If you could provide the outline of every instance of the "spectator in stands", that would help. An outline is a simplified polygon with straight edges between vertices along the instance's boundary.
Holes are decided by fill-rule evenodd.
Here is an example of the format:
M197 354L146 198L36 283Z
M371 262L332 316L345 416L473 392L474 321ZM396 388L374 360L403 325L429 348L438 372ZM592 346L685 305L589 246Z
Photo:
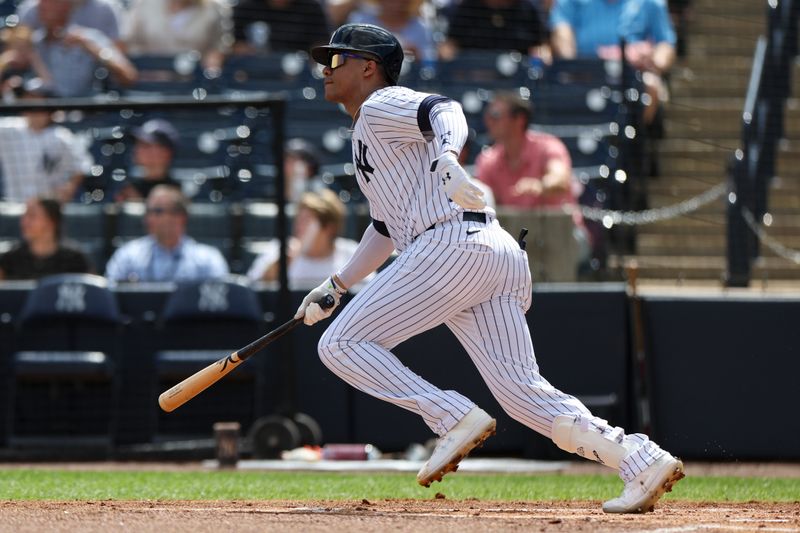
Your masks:
M38 196L27 201L26 209L20 220L22 240L7 252L0 256L0 280L37 279L50 275L64 273L93 273L93 268L86 254L76 246L67 242L62 239L62 217L61 204L56 198L45 196Z
M676 37L664 0L557 0L550 14L553 53L557 57L568 59L579 57L597 57L605 59L620 59L620 41L624 38L626 60L642 72L646 90L652 102L645 109L643 118L646 124L652 123L660 102L667 99L666 87L662 78L669 70L674 62Z
M286 143L284 154L284 171L286 182L285 192L287 201L292 204L297 204L305 192L316 191L326 187L319 178L320 165L317 150L310 142L300 138L293 138Z
M439 47L439 53L442 59L449 60L455 57L459 49L477 49L509 51L514 50L527 55L541 56L548 61L550 53L547 44L547 29L545 21L541 20L539 10L528 0L464 0L460 4L456 5L451 12L446 41Z
M6 89L6 82L11 78L17 77L24 74L28 71L28 60L33 56L31 42L31 29L27 27L16 27L7 27L0 29L0 80L2 80L2 88L5 93ZM42 70L40 65L35 70Z
M133 83L138 74L135 68L121 51L117 42L119 38L118 17L116 5L107 0L25 0L19 7L17 12L20 18L20 25L31 28L32 51L27 62L58 96L84 96L94 93L95 73L100 66L104 67L123 84Z
M208 71L219 72L232 44L232 18L230 4L224 0L134 0L122 27L122 39L129 55L174 55L195 51L200 53L203 67Z
M346 217L346 208L333 191L326 189L318 192L307 192L302 195L294 222L293 233L287 244L288 278L292 288L313 288L332 271L336 271L348 261L358 244L352 240L339 237ZM279 272L279 244L276 239L268 242L267 249L258 256L248 271L248 277L254 280L269 281L277 281Z
M148 234L125 244L112 255L106 267L106 277L113 281L144 282L169 281L189 281L223 277L229 273L229 268L224 257L216 248L199 243L185 233L188 220L188 201L177 188L166 185L157 185L148 196L145 223Z
M143 200L148 197L151 190L158 185L166 185L180 188L180 184L170 176L171 169L179 137L177 130L169 121L162 119L152 119L143 124L132 133L135 140L133 151L133 158L134 168L131 172L132 176L122 187L115 197L115 201L130 201Z
M475 170L476 177L491 188L498 205L531 208L550 208L564 205L577 206L576 196L573 188L572 167L570 155L564 143L553 135L529 130L532 113L530 102L511 92L498 92L487 108L484 117L488 132L495 144L481 153L476 159ZM572 214L576 229L576 237L588 255L588 236L579 211L575 209Z
M276 50L283 51L306 50L313 46L328 42L330 34L326 13L319 0L241 0L233 9L234 36L234 53L252 53L265 50Z
M0 117L0 166L3 178L3 199L23 202L37 195L46 194L55 196L63 202L72 201L84 177L90 169L92 160L84 144L66 128L54 124L50 111L27 111L16 117ZM41 84L41 80L33 79L23 83L20 77L8 81L9 91L3 96L30 101L54 96L52 92Z
M431 28L420 15L421 0L365 0L360 7L350 14L348 22L355 23L365 23L377 25L387 29L397 36L400 41L406 55L412 55L418 60L425 62L434 62L438 55Z

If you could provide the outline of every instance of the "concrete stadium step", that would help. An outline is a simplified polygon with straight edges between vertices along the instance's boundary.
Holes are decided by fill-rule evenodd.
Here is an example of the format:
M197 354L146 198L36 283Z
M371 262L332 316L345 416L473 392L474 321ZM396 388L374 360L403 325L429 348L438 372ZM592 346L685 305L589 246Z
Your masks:
M721 2L718 0L693 0L691 4L691 8L694 15L699 16L711 13L730 18L733 12L738 17L745 14L763 13L766 8L766 3L752 0L728 0Z
M702 57L739 56L744 57L748 56L752 57L759 32L751 36L742 36L734 27L731 32L719 33L696 33L691 36L689 42L689 57Z
M648 255L635 255L639 270L639 278L643 280L693 280L722 281L727 268L725 256L670 256ZM752 283L757 283L763 280L800 280L800 266L784 259L765 252L763 256L759 258L754 262L752 270ZM622 269L629 257L621 257L608 262L611 269Z
M700 71L723 76L738 76L749 77L752 64L752 54L738 56L725 56L695 57L691 55L681 62L683 66L694 71ZM755 41L751 44L755 47Z
M668 256L672 255L699 256L708 256L725 255L727 242L725 235L705 235L701 236L693 235L639 235L637 239L637 254L647 256Z
M748 80L745 76L739 76L723 79L714 73L699 71L679 66L673 70L669 83L672 100L688 97L697 98L715 98L719 97L728 98L745 98Z
M651 255L639 254L635 256L638 267L640 279L678 280L682 279L697 280L722 280L726 267L725 258L721 256L695 256L673 255ZM608 263L611 269L623 268L629 258L615 258Z

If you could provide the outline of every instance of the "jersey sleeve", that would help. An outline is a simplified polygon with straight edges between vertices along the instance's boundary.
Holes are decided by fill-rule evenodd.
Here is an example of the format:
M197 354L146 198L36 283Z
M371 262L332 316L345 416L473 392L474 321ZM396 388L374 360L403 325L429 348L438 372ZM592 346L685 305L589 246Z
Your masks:
M468 131L466 119L459 103L449 99L444 100L433 103L428 114L429 123L432 135L432 139L436 147L436 153L440 155L449 150L460 153L467 139Z

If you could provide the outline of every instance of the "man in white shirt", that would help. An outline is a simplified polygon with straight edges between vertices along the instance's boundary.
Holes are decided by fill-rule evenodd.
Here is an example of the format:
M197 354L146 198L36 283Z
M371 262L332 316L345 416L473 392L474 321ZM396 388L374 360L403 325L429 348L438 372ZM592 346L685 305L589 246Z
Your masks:
M72 200L85 175L89 172L92 161L85 144L66 128L53 124L50 111L23 112L21 116L0 118L0 165L3 177L2 196L5 200L23 202L40 195L53 195L63 202ZM34 79L18 87L14 92L17 98L29 100L52 97L52 93Z

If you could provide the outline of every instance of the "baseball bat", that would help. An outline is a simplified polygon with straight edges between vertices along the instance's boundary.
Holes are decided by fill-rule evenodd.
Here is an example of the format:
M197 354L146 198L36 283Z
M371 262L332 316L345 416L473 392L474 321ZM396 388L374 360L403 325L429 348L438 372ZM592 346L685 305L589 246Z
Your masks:
M303 322L303 318L293 318L280 326L242 348L224 357L202 369L161 394L158 400L160 407L167 412L171 412L199 394L231 372L243 362L275 340ZM335 302L332 296L327 295L317 302L324 309L332 308Z

